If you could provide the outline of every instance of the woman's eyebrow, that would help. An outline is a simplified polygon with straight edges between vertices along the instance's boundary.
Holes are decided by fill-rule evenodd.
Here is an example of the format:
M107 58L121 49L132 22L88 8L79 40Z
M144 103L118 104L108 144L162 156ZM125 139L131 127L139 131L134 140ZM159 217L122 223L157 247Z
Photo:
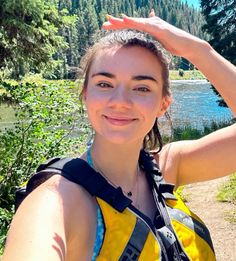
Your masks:
M133 76L132 79L133 80L137 81L148 80L152 81L156 83L158 83L158 80L151 76L147 75L135 75L137 76ZM99 72L92 74L91 78L92 76L92 78L98 76L103 76L113 79L117 77L113 74L108 72L101 71L103 72Z
M140 81L145 80L150 80L154 82L158 83L158 80L151 76L145 75L136 75L138 76L134 76L133 75L132 80Z
M104 76L109 78L113 78L111 79L115 78L115 75L111 73L107 72L102 72L104 71L92 74L91 78L92 76L92 78L98 76Z

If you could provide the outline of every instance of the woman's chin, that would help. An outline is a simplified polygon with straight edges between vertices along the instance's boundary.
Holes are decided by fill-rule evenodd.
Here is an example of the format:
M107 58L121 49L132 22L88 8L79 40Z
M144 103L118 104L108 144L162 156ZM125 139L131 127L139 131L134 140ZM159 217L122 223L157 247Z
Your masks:
M136 139L135 140L134 135L126 135L118 133L109 133L111 134L102 135L102 139L106 142L106 141L115 145L129 145L136 144L141 142L142 144L142 139Z

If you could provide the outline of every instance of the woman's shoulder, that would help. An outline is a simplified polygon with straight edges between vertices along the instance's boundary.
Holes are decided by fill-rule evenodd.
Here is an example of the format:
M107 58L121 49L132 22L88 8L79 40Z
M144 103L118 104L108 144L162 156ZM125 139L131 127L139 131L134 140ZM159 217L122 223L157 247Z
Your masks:
M14 251L18 251L19 260L23 260L24 252L26 250L32 259L41 257L41 260L46 259L54 260L54 257L59 251L63 257L63 261L67 259L66 256L70 256L70 260L74 260L73 255L77 255L77 260L79 253L84 251L85 243L90 242L92 229L95 231L96 219L96 205L93 198L80 186L58 175L54 175L38 187L25 198L14 216L8 236L6 252L10 252L13 257ZM78 249L76 253L71 249L74 249L75 241Z
M51 202L51 204L49 203L52 208L50 211L52 212L52 218L55 214L63 220L64 224L65 232L68 238L73 237L74 233L78 230L83 230L83 231L91 226L91 217L96 216L96 203L94 199L84 188L77 184L68 180L60 175L55 175L49 179L37 189L35 190L35 194L36 200L40 202L42 199L42 204L38 203L44 208L44 203Z
M178 141L174 142L171 142L167 144L165 144L160 152L154 155L154 157L166 181L174 184L177 185L177 179L179 164L180 163L181 151L183 150L187 143L192 142L190 141Z

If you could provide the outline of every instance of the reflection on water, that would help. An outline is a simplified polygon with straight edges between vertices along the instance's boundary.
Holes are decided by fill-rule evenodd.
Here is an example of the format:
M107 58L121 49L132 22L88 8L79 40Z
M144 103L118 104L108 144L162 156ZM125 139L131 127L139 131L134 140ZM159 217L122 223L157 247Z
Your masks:
M219 122L220 121L225 121L229 120L233 117L230 109L218 106L217 100L219 99L213 91L210 85L207 81L203 80L197 81L172 81L171 86L173 97L173 103L171 107L169 112L171 116L173 122L173 126L182 126L187 124L197 128L201 129L203 125L208 124L213 121Z

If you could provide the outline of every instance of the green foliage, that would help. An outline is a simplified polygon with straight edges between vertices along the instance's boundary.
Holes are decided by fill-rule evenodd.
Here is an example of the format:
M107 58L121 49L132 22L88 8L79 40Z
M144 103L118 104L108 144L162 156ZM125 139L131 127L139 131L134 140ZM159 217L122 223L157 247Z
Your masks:
M24 0L20 1L8 0L0 0L0 67L5 68L5 74L0 73L0 78L9 75L9 70L15 78L19 78L29 72L37 73L42 72L44 76L49 79L53 79L70 78L70 70L78 67L81 58L88 47L96 41L99 36L102 23L106 20L105 15L108 14L118 16L123 13L134 16L142 16L147 17L151 8L154 8L158 15L169 22L202 38L206 36L201 32L201 28L204 22L201 13L178 0L143 1L109 0L84 0L80 1L72 0L51 0L47 1L43 0ZM179 64L183 64L181 58L177 58L178 62L172 65L178 68Z
M209 41L215 49L234 64L236 64L236 55L235 57L236 49L236 1L229 1L221 0L217 1L213 0L201 0L202 12L205 18L206 23L202 28L209 34L211 38Z
M83 5L81 4L80 8L77 9L78 20L77 24L78 36L78 42L77 46L79 55L79 60L84 54L87 48L92 45L95 41L96 40L96 36L99 32L99 27L98 22L99 18L98 18L96 13L94 4L92 3L95 1L89 0L91 1L86 1Z
M170 79L173 80L201 80L206 79L205 77L200 71L196 70L189 70L185 71L185 70L180 69L178 70L170 70Z
M198 129L195 128L189 125L181 127L177 127L173 129L173 133L172 136L174 141L183 140L191 140L200 138L212 132L227 126L231 125L232 123L231 121L227 121L217 122L213 121L209 124L206 124L204 125L202 130Z
M236 173L235 173L231 175L229 181L226 183L221 187L217 196L217 199L222 202L229 202L234 204L235 207L236 199ZM235 223L236 225L236 208L234 207L230 213L227 214L227 220L232 223Z
M179 69L179 76L182 77L184 76L184 70L183 69Z
M7 232L9 228L9 225L11 221L13 214L13 209L12 211L6 210L8 209L2 208L0 207L0 239L0 258L3 253L3 246L5 243Z
M5 67L13 69L16 78L23 74L30 69L36 70L40 70L52 60L52 56L55 52L66 48L67 45L62 36L59 35L59 30L62 26L66 26L64 16L59 13L55 5L55 1L51 0L50 1L40 0L24 0L20 1L6 0L1 0L0 5L1 5L0 12L0 68Z
M230 176L229 182L228 182L221 187L219 192L217 196L217 199L222 202L229 202L236 203L236 173L235 173Z
M28 179L38 165L49 158L60 155L70 155L74 153L81 153L83 148L82 144L86 138L87 126L87 121L82 115L82 109L78 95L78 88L75 82L59 81L55 82L47 81L36 83L28 82L17 84L13 84L2 82L1 86L11 99L11 106L14 108L16 121L13 127L4 130L0 132L0 219L1 222L0 227L1 228L0 241L4 240L6 230L13 211L15 189Z
M191 127L192 126L186 126L182 127L174 128L173 133L174 140L190 140L194 138L194 139L198 139L199 138L203 135L201 130L196 129Z
M205 17L206 23L203 27L203 30L209 34L210 38L209 43L223 56L234 64L236 65L236 5L236 1L229 1L221 0L217 1L213 0L201 0L202 13ZM223 99L221 97L218 91L212 86L214 91L220 98L218 102L220 106L227 106Z

